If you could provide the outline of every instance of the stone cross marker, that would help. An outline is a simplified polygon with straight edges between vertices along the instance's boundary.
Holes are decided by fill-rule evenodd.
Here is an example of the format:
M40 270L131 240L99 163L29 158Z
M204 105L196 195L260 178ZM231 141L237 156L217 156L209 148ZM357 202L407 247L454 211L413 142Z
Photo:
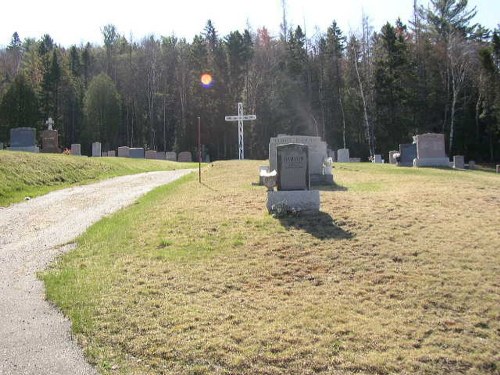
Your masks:
M239 102L238 105L238 116L225 116L225 121L238 121L238 138L239 156L239 160L244 160L244 144L243 125L243 121L248 120L256 120L256 115L243 115L243 103Z
M46 122L46 125L49 127L46 129L50 130L53 130L54 121L53 120L50 116Z

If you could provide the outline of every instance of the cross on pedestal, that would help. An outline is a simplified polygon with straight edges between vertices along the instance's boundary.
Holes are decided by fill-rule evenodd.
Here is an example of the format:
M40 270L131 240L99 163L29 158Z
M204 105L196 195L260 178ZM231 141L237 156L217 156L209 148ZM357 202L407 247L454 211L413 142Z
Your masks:
M46 122L47 127L48 125L48 130L53 130L54 121L53 120L50 116Z
M239 160L244 160L244 147L243 124L243 120L256 120L256 115L243 115L243 103L239 102L238 105L238 116L225 116L225 121L238 121L238 136L239 156Z

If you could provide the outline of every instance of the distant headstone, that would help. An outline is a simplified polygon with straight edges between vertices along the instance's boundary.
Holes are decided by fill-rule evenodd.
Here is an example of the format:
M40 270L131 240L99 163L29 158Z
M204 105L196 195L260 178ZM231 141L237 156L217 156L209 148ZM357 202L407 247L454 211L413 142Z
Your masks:
M187 151L183 151L185 152L180 152L178 156L178 162L192 162L192 156L191 152Z
M51 130L47 129L49 130L44 130L41 132L41 136L42 146L41 152L46 153L60 153L61 151L58 144L58 131L56 130Z
M373 158L372 163L382 163L382 158L380 154L375 154Z
M283 190L309 190L309 169L308 146L301 144L286 144L277 146L277 183L278 191Z
M148 150L146 151L145 152L145 158L148 159L157 159L157 154L156 156L157 152L154 150Z
M159 160L166 160L166 153L161 151L157 151L156 154L156 159Z
M259 166L259 185L263 185L264 183L264 176L265 176L270 172L269 170L269 166L265 165L263 166Z
M111 150L107 152L107 156L110 157L116 157L116 152L115 150Z
M441 166L445 167L449 167L449 160L445 153L445 147L444 134L430 133L425 134L414 136L414 143L416 144L417 152L417 156L412 165L419 167L426 167L424 166L437 167Z
M336 154L334 150L328 150L328 155L331 159L332 157L332 161L335 162L337 161L336 156Z
M468 168L471 170L474 170L476 168L476 164L474 160L470 160L468 164Z
M127 146L120 146L122 147L118 147L117 152L118 150L118 157L129 157L129 152L130 148Z
M408 144L400 144L399 147L399 158L398 163L397 161L398 166L413 166L413 161L417 156L417 151L416 144L414 143L410 143Z
M96 142L92 143L92 157L101 157L102 153L101 152L101 143L99 142Z
M81 144L71 144L71 155L80 156L81 156Z
M39 152L39 149L36 145L36 129L27 127L22 127L18 128L14 128L10 129L10 147L7 148L7 150L14 151Z
M129 151L129 157L132 158L144 158L145 154L144 148L130 148Z
M453 158L453 168L456 169L465 169L465 165L464 156L462 155L455 155Z
M3 142L0 142L0 150L3 150L4 147Z
M349 158L349 162L353 163L357 163L361 162L361 158Z
M166 152L165 154L166 160L171 161L177 161L177 156L176 152L170 151L172 152Z
M337 150L337 162L345 163L346 162L350 162L349 149L344 149L346 148Z
M399 152L397 151L390 151L389 154L389 159L388 159L390 164L397 164L397 161L394 155Z
M104 157L108 157L108 152L106 151L102 151L101 156Z

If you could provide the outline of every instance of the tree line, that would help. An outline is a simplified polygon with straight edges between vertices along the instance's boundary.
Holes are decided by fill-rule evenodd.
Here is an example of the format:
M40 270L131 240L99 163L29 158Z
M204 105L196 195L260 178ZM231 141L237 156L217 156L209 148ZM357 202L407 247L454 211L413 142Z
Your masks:
M445 133L448 155L462 154L479 161L500 160L500 25L493 31L472 22L477 10L468 8L467 0L431 0L428 8L415 3L412 19L406 24L399 19L374 32L367 16L362 19L361 32L345 35L334 20L327 30L308 37L300 26L289 28L284 18L281 35L273 38L266 29L234 31L221 38L211 20L191 42L174 36L150 37L137 41L120 34L114 25L107 25L102 28L103 45L60 46L47 34L38 40L30 38L22 40L15 32L9 45L0 51L0 140L7 142L10 128L29 125L41 131L47 118L52 117L60 134L60 144L65 148L76 142L88 150L92 141L100 141L107 150L123 145L169 151L195 151L197 118L201 116L203 145L213 160L237 158L237 124L224 121L224 116L236 114L237 102L243 102L246 114L257 114L257 121L245 123L245 153L248 158L267 159L269 138L278 134L317 135L322 137L332 149L349 148L352 155L365 158L397 149L399 143L410 143L413 135L428 132ZM214 77L211 85L201 85L200 78L204 72Z

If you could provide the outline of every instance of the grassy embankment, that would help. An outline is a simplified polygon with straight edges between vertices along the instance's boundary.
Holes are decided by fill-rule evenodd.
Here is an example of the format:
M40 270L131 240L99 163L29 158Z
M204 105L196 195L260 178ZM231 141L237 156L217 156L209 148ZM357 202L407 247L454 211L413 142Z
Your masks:
M78 184L91 182L102 179L123 175L153 171L186 168L195 168L195 163L178 163L156 160L113 158L94 158L80 157L58 154L37 154L18 152L0 151L0 207L23 200L26 197L35 197L45 194L50 191Z
M459 374L498 374L500 363L500 236L500 176L486 172L403 168L365 163L338 164L334 170L338 188L321 191L321 214L311 217L272 218L265 210L265 188L251 185L257 180L258 161L215 163L203 171L203 185L199 185L195 174L152 192L133 206L99 222L78 239L78 246L43 275L49 297L72 319L74 331L89 358L104 374Z

